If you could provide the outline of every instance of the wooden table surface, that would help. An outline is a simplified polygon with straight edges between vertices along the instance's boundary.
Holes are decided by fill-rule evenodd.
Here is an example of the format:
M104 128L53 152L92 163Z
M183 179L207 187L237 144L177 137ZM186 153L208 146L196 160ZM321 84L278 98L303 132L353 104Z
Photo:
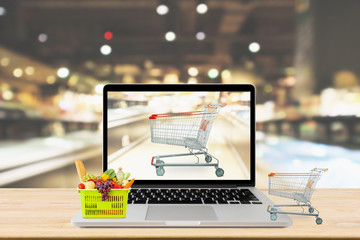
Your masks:
M80 199L76 189L11 189L1 188L0 193L0 239L10 238L15 239L25 238L30 239L46 239L50 238L65 239L118 239L151 238L155 239L164 238L194 238L198 239L221 238L263 239L268 238L301 239L308 238L325 239L334 238L343 239L347 238L360 239L360 189L316 189L312 199L313 204L319 211L324 221L322 225L316 225L314 217L292 216L293 226L286 228L83 228L73 227L70 223L71 218L80 208ZM290 203L286 199L270 196L277 203Z

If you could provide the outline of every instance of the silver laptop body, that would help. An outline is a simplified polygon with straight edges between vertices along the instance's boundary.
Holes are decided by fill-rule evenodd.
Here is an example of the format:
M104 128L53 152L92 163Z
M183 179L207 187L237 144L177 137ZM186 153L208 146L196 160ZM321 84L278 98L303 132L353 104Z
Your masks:
M104 87L103 94L103 170L110 168L115 168L113 162L121 163L124 170L135 174L136 181L132 188L131 193L153 192L151 196L153 200L165 191L176 192L201 192L202 196L215 191L222 194L235 192L242 193L250 191L253 196L252 200L244 201L233 198L226 199L226 203L220 204L218 197L213 204L204 203L207 198L203 197L197 204L187 203L169 202L153 203L148 199L141 203L134 203L139 199L135 196L128 201L126 218L107 219L83 218L81 210L71 219L71 225L79 227L287 227L293 223L287 215L278 215L277 221L272 221L266 208L274 203L255 187L255 90L252 85L238 84L199 84L195 85L185 84L150 84L109 84ZM124 101L128 98L134 101L135 97L143 94L141 105L150 106L158 104L162 105L163 100L181 99L184 103L188 97L196 101L217 101L213 106L220 106L219 102L230 97L227 101L238 101L237 104L228 105L228 109L239 107L240 111L239 115L249 127L249 149L243 149L248 153L249 159L242 160L245 164L233 166L225 161L232 162L226 150L215 149L218 143L216 138L227 130L226 138L237 136L236 128L228 129L224 126L220 125L215 126L216 116L212 119L203 117L210 117L214 109L200 110L203 105L197 104L197 112L177 111L182 109L174 109L154 114L148 114L149 118L149 130L153 139L158 126L164 126L167 117L172 117L171 123L185 121L180 119L199 118L197 130L202 134L214 124L213 128L215 133L205 136L215 140L211 146L202 152L195 154L191 153L194 149L189 150L191 154L181 154L159 155L162 151L166 152L167 148L150 140L150 136L142 136L143 141L128 144L129 149L125 148L111 153L109 146L112 132L115 132L114 121L121 122L121 126L132 123L126 122L126 118L117 120L110 116L112 103L119 101L124 106ZM138 164L135 169L126 158L127 154L132 160L131 153L135 148L139 157L144 153L144 160L146 164ZM237 153L239 147L226 140L226 147ZM145 152L153 149L155 156L151 159L147 159ZM193 163L182 159L195 156L199 159ZM237 170L237 167L245 169L248 165L248 176L244 177L244 171ZM136 172L138 168L142 168L144 179ZM235 122L233 126L241 128L241 123ZM202 161L209 155L214 158ZM174 146L169 146L169 151L175 150ZM223 166L223 173L217 169ZM185 132L190 130L185 128L180 132ZM180 151L184 152L184 148L178 147ZM198 132L194 137L201 137ZM142 119L139 115L134 119ZM191 179L196 175L199 179ZM160 121L160 125L154 121ZM244 117L246 112L250 113ZM182 175L178 175L180 170Z

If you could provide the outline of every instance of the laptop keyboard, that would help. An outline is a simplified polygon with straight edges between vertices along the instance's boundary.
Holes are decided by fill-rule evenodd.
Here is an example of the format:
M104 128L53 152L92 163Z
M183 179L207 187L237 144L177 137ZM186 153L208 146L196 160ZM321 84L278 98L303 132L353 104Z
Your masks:
M129 204L196 204L262 204L256 196L248 189L132 189L129 194L128 201Z

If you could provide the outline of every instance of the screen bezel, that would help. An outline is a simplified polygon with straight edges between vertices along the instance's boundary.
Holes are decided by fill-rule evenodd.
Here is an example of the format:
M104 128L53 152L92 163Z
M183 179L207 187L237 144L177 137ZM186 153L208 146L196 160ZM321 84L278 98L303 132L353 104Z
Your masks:
M224 92L240 92L245 91L250 92L250 169L250 180L224 180L220 179L214 180L141 180L135 180L133 187L191 187L199 185L202 187L223 186L221 187L238 186L255 186L255 86L248 84L106 84L103 89L103 167L103 171L106 171L108 166L107 158L108 148L107 144L108 136L107 132L108 126L107 105L108 107L108 92L120 91L124 91L128 92L132 91L136 92L145 91L150 91L154 92L158 91L175 92L189 91Z

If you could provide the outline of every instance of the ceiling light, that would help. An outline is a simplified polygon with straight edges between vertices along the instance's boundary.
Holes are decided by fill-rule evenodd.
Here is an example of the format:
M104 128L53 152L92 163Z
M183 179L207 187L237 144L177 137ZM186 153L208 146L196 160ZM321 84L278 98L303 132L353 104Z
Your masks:
M208 77L213 79L217 77L218 77L219 73L219 71L217 69L213 68L209 70L208 73Z
M69 78L68 82L68 86L72 87L76 85L78 83L79 77L77 75L73 75Z
M208 10L208 8L206 4L204 3L199 3L196 8L197 13L201 14L205 14Z
M188 74L193 77L196 77L197 76L199 72L197 68L195 67L190 67L188 70Z
M46 78L46 82L51 85L52 83L53 85L56 81L56 80L55 76L51 75Z
M3 57L0 62L1 66L6 67L10 64L10 62L9 58L5 57Z
M110 31L106 31L104 34L104 38L107 40L111 40L113 37L113 33Z
M231 72L228 70L223 70L221 73L221 77L224 78L229 79L227 78L231 78Z
M196 33L196 39L200 41L204 40L206 38L206 34L204 32L200 31Z
M48 39L48 35L44 33L42 33L38 35L38 41L42 43L46 42Z
M176 34L174 32L170 31L165 34L165 39L168 41L174 41L176 38Z
M259 51L260 50L260 46L259 43L255 42L253 42L249 44L249 51L253 53L255 53Z
M65 67L62 67L58 69L57 74L60 78L64 78L68 77L70 73L69 69Z
M0 6L0 16L4 16L6 13L6 9L4 7Z
M103 45L102 47L101 45L100 51L102 55L107 55L111 54L112 50L112 48L108 45Z
M3 92L2 96L4 100L9 100L13 99L14 94L13 93L12 91L8 90L7 90Z
M15 68L17 69L14 69L13 74L16 78L20 78L23 74L23 70L19 68Z
M30 66L29 66L25 68L25 73L30 76L31 74L32 76L35 72L35 71L34 67Z
M164 4L160 4L157 8L156 10L159 15L166 15L169 11L169 10L168 6Z

